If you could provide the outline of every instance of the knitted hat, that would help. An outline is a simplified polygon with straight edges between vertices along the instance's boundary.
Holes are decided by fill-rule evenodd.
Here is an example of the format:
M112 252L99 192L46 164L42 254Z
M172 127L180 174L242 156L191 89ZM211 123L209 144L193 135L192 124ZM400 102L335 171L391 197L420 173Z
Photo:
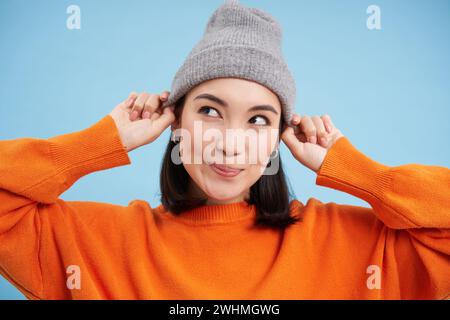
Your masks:
M173 81L169 97L162 107L172 105L192 88L204 81L216 78L227 77L236 77L254 81L272 90L279 97L285 121L289 124L294 110L296 91L295 81L284 60L281 47L282 41L282 31L281 26L273 16L256 8L249 8L241 5L238 0L226 0L210 17L202 38L192 50L183 64L177 72Z

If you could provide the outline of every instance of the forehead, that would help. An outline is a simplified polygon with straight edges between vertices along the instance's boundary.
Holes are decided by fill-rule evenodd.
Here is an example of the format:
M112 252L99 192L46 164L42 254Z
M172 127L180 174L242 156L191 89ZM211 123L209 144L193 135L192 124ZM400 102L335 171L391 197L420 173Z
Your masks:
M203 82L190 90L186 98L191 101L201 94L206 93L214 95L233 105L248 106L263 104L270 104L278 110L281 110L280 102L276 94L266 87L256 82L244 79L236 78L218 78Z

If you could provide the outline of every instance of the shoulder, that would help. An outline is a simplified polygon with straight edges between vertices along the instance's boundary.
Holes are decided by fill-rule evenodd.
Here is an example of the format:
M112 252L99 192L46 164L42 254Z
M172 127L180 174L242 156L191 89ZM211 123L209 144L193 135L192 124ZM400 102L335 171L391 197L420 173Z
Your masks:
M101 225L105 227L111 227L128 226L141 223L145 220L153 219L157 212L162 211L163 207L161 205L153 207L146 201L137 199L130 201L125 205L104 202L90 201L69 201L58 199L54 204L48 205L43 205L39 208L41 219L55 222L59 220L65 223Z
M296 210L300 220L290 232L295 239L311 244L315 250L343 250L355 250L360 252L366 248L366 244L372 244L382 233L385 227L381 221L376 216L371 208L353 205L334 203L336 202L324 202L315 198L309 198L304 206L299 206L295 202L293 205L298 206Z
M292 214L300 217L303 222L309 224L320 224L345 223L348 225L361 224L368 225L366 224L380 223L373 212L373 208L347 204L341 204L334 202L324 202L311 196L304 205L301 201L296 199L291 201L290 205Z

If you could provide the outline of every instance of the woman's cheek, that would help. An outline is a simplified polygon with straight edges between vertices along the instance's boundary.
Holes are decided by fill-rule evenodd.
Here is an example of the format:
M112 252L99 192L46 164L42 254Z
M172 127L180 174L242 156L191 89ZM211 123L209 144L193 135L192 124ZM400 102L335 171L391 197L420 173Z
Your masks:
M251 163L256 165L260 167L265 167L270 159L270 155L272 151L275 147L274 139L272 139L265 134L259 134L258 137L257 142L253 144L250 144L250 150L249 152L253 160L255 157L256 161L252 161Z
M198 165L203 164L203 151L205 147L204 143L202 140L203 132L201 132L193 126L187 126L183 128L183 137L180 143L181 155L181 159L184 164L189 165L193 164L194 165Z
M250 187L260 179L264 170L263 171L262 166L256 164L250 166L245 170L246 172L244 178L245 176L245 187Z
M201 156L203 160L203 164L207 165L214 162L214 156L216 156L216 148L219 131L215 128L206 122L203 122L202 125L201 136L197 137L197 139L202 140L198 144L198 146L201 146L201 150L197 150L197 153Z

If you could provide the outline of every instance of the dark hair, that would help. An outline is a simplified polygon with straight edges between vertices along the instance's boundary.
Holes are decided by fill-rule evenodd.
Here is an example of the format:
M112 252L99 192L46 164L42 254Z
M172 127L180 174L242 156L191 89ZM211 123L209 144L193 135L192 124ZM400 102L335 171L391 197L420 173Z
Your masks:
M280 156L280 152L277 153L279 167L277 173L273 175L262 175L250 188L249 199L246 199L247 204L256 204L256 218L255 225L282 229L300 220L298 217L290 215L290 203L292 195L289 190L283 169ZM172 149L177 145L170 138L162 162L160 176L161 202L165 209L175 214L179 214L183 212L206 204L207 199L203 199L188 197L187 194L190 177L182 164L176 165L171 159ZM176 104L174 112L177 120L181 118L182 111L184 107L185 96L176 101ZM280 118L280 134L285 123L282 115Z

